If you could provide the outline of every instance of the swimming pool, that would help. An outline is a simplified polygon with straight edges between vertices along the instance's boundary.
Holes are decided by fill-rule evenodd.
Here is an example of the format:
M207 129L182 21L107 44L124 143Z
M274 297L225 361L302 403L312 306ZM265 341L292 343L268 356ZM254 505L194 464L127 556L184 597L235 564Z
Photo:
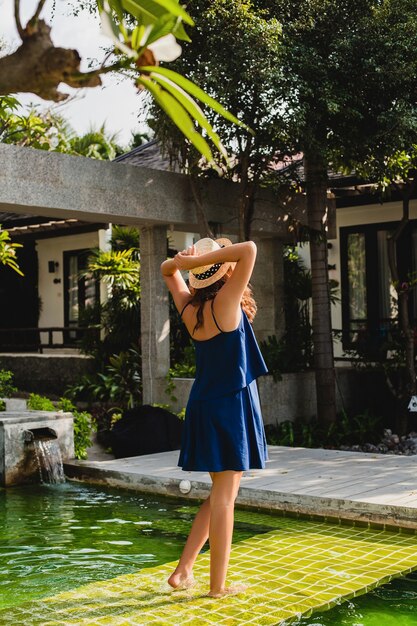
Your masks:
M0 492L0 607L18 606L30 600L52 595L94 581L106 579L177 559L193 519L195 507L186 505L182 502L123 491L67 483L53 486L32 486L8 489ZM413 574L390 583L366 595L347 602L326 612L297 622L303 626L417 626L417 575ZM270 529L261 525L257 513L251 513L249 522L247 513L240 517L237 511L234 543Z

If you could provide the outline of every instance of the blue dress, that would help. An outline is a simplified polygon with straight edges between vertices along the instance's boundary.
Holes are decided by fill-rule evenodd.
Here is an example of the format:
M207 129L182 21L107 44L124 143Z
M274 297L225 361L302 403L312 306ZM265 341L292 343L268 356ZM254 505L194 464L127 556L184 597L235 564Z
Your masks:
M268 372L267 368L259 348L251 325L243 309L239 325L234 331L222 332L214 316L212 299L211 306L214 322L221 332L210 339L199 341L193 339L196 352L196 374L187 405L178 465L185 471L200 471L217 472L227 470L243 471L250 469L263 469L268 456L256 378Z

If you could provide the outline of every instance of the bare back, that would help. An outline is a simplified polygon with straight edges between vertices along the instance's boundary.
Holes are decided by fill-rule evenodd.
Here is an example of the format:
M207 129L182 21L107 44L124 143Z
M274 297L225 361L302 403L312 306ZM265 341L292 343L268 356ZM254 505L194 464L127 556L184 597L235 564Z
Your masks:
M221 289L214 299L206 301L203 306L203 326L201 326L193 333L197 320L197 313L198 307L188 303L185 307L182 314L182 318L191 337L197 341L204 341L210 339L221 332L227 332L235 330L239 325L241 313L239 309L236 315L235 306L229 307L226 316L224 313L223 307L217 306L217 300L221 291Z

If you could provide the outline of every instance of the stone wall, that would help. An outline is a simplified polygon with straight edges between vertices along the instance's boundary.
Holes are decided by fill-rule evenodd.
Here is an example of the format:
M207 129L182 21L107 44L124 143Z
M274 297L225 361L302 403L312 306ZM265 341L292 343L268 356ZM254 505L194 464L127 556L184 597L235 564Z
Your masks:
M316 415L316 396L314 372L285 373L281 380L275 382L271 376L265 376L258 379L258 384L263 416L265 424L273 424L289 420L294 421L298 419L308 420ZM377 372L338 367L336 371L337 375L336 385L337 411L347 410L351 415L357 415L367 410L376 415L385 415L392 410L392 402L385 385L382 375ZM178 400L172 407L176 411L181 410L186 404L193 380L174 378L175 386L174 395Z
M82 376L93 371L93 360L89 357L83 355L53 354L0 354L0 368L12 371L14 375L14 384L20 391L33 392L41 394L61 396L69 386L79 382Z
M73 417L71 413L36 411L13 411L11 412L0 412L0 486L4 487L31 482L39 482L39 469L32 440L26 440L25 433L31 431L32 435L39 429L50 428L58 442L63 462L74 458L74 448Z

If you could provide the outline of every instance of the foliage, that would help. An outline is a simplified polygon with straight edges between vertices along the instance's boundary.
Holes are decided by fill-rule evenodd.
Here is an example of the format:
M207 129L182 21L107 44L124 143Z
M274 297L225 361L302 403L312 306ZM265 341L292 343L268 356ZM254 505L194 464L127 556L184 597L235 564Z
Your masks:
M116 225L112 225L110 245L113 251L119 251L130 250L130 257L132 261L139 261L140 256L139 253L139 243L140 239L139 234L139 229L134 227L129 227Z
M311 273L305 266L295 249L287 248L284 255L284 299L285 329L283 336L279 339L275 336L270 336L259 344L269 370L275 379L280 381L282 373L303 371L313 367L313 346L310 308L312 291ZM329 287L332 302L338 302L338 281L331 281Z
M170 118L184 136L210 163L213 159L211 148L202 133L197 131L196 126L200 128L221 154L225 152L217 134L213 129L196 100L214 110L226 119L236 124L241 124L238 119L227 111L217 102L195 84L178 73L159 65L158 61L172 61L181 54L181 49L175 40L190 41L182 23L193 26L194 22L177 0L166 0L162 3L151 3L138 0L97 0L104 32L112 39L117 55L123 59L117 65L135 70L137 76L136 83L140 88L148 91L156 103ZM163 51L158 44L162 40L167 48Z
M91 414L83 410L82 412L75 411L73 412L74 418L74 444L75 456L77 459L84 460L88 458L87 450L92 444L91 436L94 426L91 421Z
M13 381L14 375L10 370L0 369L0 398L6 398L10 397L17 392L17 388L13 385Z
M410 399L407 387L407 376L406 349L403 334L398 326L398 322L393 322L383 339L375 340L366 335L358 340L351 348L344 350L344 355L352 360L353 365L359 369L383 371L388 389L398 403L397 410L408 416L407 406ZM417 339L417 328L413 328L415 343ZM414 363L417 368L417 360L414 354ZM398 419L400 415L393 416ZM400 428L398 423L395 428Z
M48 398L35 393L31 393L27 401L27 408L31 410L44 411L55 411L56 408L53 402Z
M57 403L56 406L58 410L65 412L72 412L77 409L76 408L72 401L69 398L65 397L61 397Z
M87 459L87 448L91 447L92 443L91 438L92 432L96 430L96 426L92 420L91 414L85 411L78 411L74 404L67 397L62 397L57 403L57 409L66 412L72 413L74 418L74 442L75 458L82 460Z
M43 110L38 106L34 106L26 113L18 114L20 103L14 96L0 96L0 142L10 144L50 151L58 152L101 160L111 160L124 151L118 146L114 135L108 135L104 124L97 130L91 130L83 135L78 136L65 119L50 109Z
M315 419L308 422L294 422L287 420L275 425L266 425L265 430L268 443L272 445L277 445L310 448L314 447L337 448L343 445L363 445L367 443L378 443L383 433L382 418L374 416L366 411L362 414L349 418L347 414L343 412L336 421L327 426L323 426Z
M140 274L139 251L139 234L138 229L113 226L110 251L93 250L89 260L86 272L108 285L108 296L105 303L86 308L81 317L81 323L87 327L104 330L104 338L87 334L82 343L82 350L95 358L95 373L84 377L66 392L72 397L92 401L99 401L105 404L116 404L119 409L136 406L141 400L141 359L138 348L140 333ZM104 417L104 422L108 422L108 417Z
M266 178L278 147L276 142L275 119L278 111L275 105L274 84L275 70L281 35L281 27L277 19L268 16L255 1L229 0L196 0L188 7L196 23L191 42L184 43L183 54L171 65L175 70L188 76L203 87L213 97L243 122L245 126L230 125L215 109L206 109L207 118L222 138L226 148L234 156L228 161L227 166L216 164L215 171L201 161L199 153L188 144L175 126L153 104L149 122L157 138L173 162L179 162L180 167L197 179L219 175L242 183L237 209L239 217L240 239L249 238L250 220L255 196L260 180ZM202 206L201 193L194 182L194 200ZM255 128L255 137L247 128Z
M65 394L71 398L77 398L89 400L96 400L106 403L116 403L118 408L131 408L140 404L142 396L141 387L141 359L138 351L133 347L116 355L111 356L107 365L105 365L103 372L98 372L92 375L85 375L79 383L69 388Z
M276 132L282 143L282 152L293 156L303 154L309 229L324 238L320 244L316 237L311 237L310 250L314 256L313 297L313 316L318 414L323 421L334 421L336 410L329 293L327 287L327 257L325 245L326 195L329 167L336 171L351 171L372 157L382 163L390 154L408 147L417 137L415 86L417 78L417 49L414 41L417 19L414 2L410 0L326 0L303 2L292 0L259 0L259 5L282 22L282 36L277 63L277 80L275 84Z
M196 373L195 354L195 349L189 342L182 351L182 355L180 361L176 363L170 368L166 378L167 384L165 392L169 398L170 403L176 403L178 400L175 394L176 384L175 386L174 378L194 378ZM185 407L176 414L181 419L185 419ZM169 403L165 405L157 405L172 411L171 405Z
M402 146L408 146L417 129L414 90L417 73L417 53L413 37L417 24L417 16L413 0L361 0L325 0L301 3L287 0L260 0L260 5L282 22L282 38L279 53L279 80L276 84L277 130L286 145L295 152L315 152L329 162L344 168L351 168L373 156L379 155L383 158Z
M9 267L23 277L23 274L19 267L16 256L16 250L22 247L22 244L16 243L11 242L10 236L7 231L2 229L0 224L0 264Z
M126 297L139 297L140 293L139 272L140 267L138 261L134 257L135 253L135 249L114 250L106 251L98 249L93 250L88 264L87 272L92 273L95 278L106 283L111 287L126 292Z
M256 127L256 138L244 127L227 124L215 109L206 111L211 123L215 126L228 148L234 150L236 166L224 174L230 177L238 176L243 154L248 158L252 175L256 176L257 168L266 169L266 159L271 156L271 144L270 129L276 114L271 81L281 33L281 26L275 18L270 19L263 11L258 9L255 2L244 2L233 0L197 0L190 5L190 10L196 21L192 39L183 45L183 54L172 65L177 71L185 73L200 84L221 103L248 126ZM196 155L187 151L181 136L168 124L153 106L154 128L158 137L173 144L173 156L180 158L184 167L191 165ZM253 140L256 144L248 144Z
M55 403L47 397L32 393L29 397L27 405L30 410L49 411L62 411L72 413L74 420L74 440L75 458L80 459L87 459L87 448L92 446L91 435L95 427L90 414L84 411L80 412L72 402L68 398L62 397L59 401Z
M196 373L195 354L195 350L192 344L186 346L183 353L183 357L181 361L170 368L170 372L173 377L184 378L194 378Z
M102 371L110 356L138 345L140 333L140 274L139 251L139 235L137 229L118 227L112 228L112 251L93 250L85 273L108 285L108 296L104 304L99 303L85 309L80 316L80 322L83 326L104 330L104 337L103 341L97 334L86 334L81 343L81 349L86 353L95 356L97 368Z

